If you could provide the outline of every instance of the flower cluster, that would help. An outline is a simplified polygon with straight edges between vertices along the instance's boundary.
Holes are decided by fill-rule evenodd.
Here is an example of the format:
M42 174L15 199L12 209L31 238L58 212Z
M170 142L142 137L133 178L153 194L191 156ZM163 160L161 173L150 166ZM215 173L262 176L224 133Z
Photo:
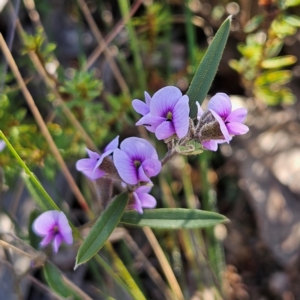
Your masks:
M143 125L160 140L164 140L168 145L169 158L176 154L195 154L200 153L205 149L216 151L219 143L229 143L233 136L243 134L248 131L248 127L243 124L247 113L246 109L242 108L232 111L231 101L225 93L219 93L210 99L207 109L205 112L197 102L198 111L196 124L189 116L189 99L187 95L183 95L177 87L167 86L154 93L152 97L145 91L145 102L137 99L132 101L133 108L143 116L135 125ZM144 208L152 208L156 206L156 199L149 194L152 184L150 178L160 173L162 163L159 159L156 151L152 144L142 138L132 137L125 139L118 148L119 140L117 136L104 150L102 155L87 149L89 158L82 159L77 162L76 168L93 181L104 177L122 181L130 192L129 208L133 208L141 214Z
M152 208L156 206L156 199L148 194L150 192L152 183L150 178L157 175L161 169L161 162L159 161L157 153L154 147L147 141L141 138L131 137L124 140L120 145L120 149L118 149L118 136L106 147L102 155L87 149L88 154L90 158L82 159L77 162L76 167L78 171L80 171L91 180L97 180L103 177L120 180L126 184L131 192L130 207L135 209L140 213L142 213L142 208ZM113 153L113 160L109 155ZM117 171L118 176L114 176Z

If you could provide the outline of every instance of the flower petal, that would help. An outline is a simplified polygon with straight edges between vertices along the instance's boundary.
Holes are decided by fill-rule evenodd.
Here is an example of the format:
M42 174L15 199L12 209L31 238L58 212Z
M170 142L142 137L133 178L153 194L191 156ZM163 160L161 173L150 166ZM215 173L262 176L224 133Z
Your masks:
M213 110L215 112L221 117L224 119L225 119L230 115L232 108L231 102L230 99L227 94L223 93L217 93L216 95L211 98L208 104L208 108L209 110Z
M122 150L126 152L132 159L132 161L134 160L138 160L142 162L146 159L150 159L150 158L154 159L158 159L158 157L157 153L155 149L152 145L151 143L144 139L135 137L131 137L126 139L121 143L120 148Z
M56 234L53 240L52 247L53 245L53 250L56 254L57 253L61 243L63 240L62 236L60 234Z
M48 211L41 214L33 223L32 228L35 233L40 236L45 236L49 234L57 223L57 222L59 215L60 212L55 210L51 210L53 211Z
M42 240L40 243L41 248L42 247L45 247L52 242L52 241L54 237L54 235L52 231L51 233L47 234Z
M138 183L138 176L136 168L134 165L133 161L129 155L126 152L119 149L115 149L113 157L114 163L122 180L127 183L133 185Z
M156 207L157 203L156 199L151 195L150 195L147 193L140 193L138 194L141 205L144 208L152 208Z
M93 180L94 180L94 176L93 175L94 169L98 161L90 158L85 158L87 159L81 159L77 161L76 165L76 169L81 172L90 179Z
M104 152L103 154L107 152L111 152L110 153L106 155L108 155L113 152L117 147L118 149L119 141L119 136L118 136L112 140L105 148L103 152Z
M151 180L149 178L146 174L142 166L141 165L138 169L138 178L139 182L150 182Z
M144 93L145 99L145 101L148 107L149 107L149 111L150 111L150 107L151 97L148 92L145 91Z
M185 95L179 99L175 106L173 111L172 122L175 129L176 133L179 138L183 138L188 133L189 125L189 114L190 110L189 105L189 99L187 95Z
M133 192L133 202L128 205L129 208L131 208L135 209L138 213L143 214L143 211L140 199L139 200L139 195L137 193Z
M172 86L168 86L161 89L154 94L151 100L150 107L150 111L151 115L156 116L162 117L166 118L168 113L168 112L172 112L175 105L182 95L182 92L176 87Z
M63 241L67 243L68 244L72 244L73 241L72 230L67 219L67 218L63 212L61 212L59 213L58 224L58 228L59 232L63 239Z
M96 160L100 157L100 156L101 155L96 152L94 152L90 150L87 148L86 149L86 150L88 154L91 159Z
M198 109L197 114L197 118L199 121L204 112L202 108L201 107L201 106L197 100L196 104Z
M236 135L241 135L246 133L250 130L249 129L246 125L239 123L235 122L231 122L226 125L228 130L229 134Z
M176 133L172 122L170 121L164 121L164 122L160 124L157 128L155 132L156 138L159 140L165 139L171 136Z
M152 186L147 185L144 185L139 187L134 191L138 194L141 193L149 193L151 191L152 187Z
M136 99L135 98L132 102L132 105L135 111L140 114L144 116L145 115L149 113L150 111L150 109L148 105L144 102L140 100Z
M157 175L160 172L161 168L161 162L159 160L155 159L148 159L144 161L143 162L141 166L143 169L145 173L148 177L152 177Z
M151 132L155 132L156 128L163 122L167 119L160 117L155 117L153 116L149 113L143 117L134 125L139 126L141 125L146 126L147 130L148 130Z
M215 151L217 151L218 147L218 144L216 140L208 140L210 141L206 141L202 142L203 147L208 150Z
M228 130L223 120L216 112L211 109L210 110L214 117L218 122L220 126L220 129L223 135L225 140L229 143L230 139L229 140L230 136L230 134L229 136Z
M225 122L232 122L243 123L246 117L247 113L247 109L243 108L239 108L235 110L226 118Z

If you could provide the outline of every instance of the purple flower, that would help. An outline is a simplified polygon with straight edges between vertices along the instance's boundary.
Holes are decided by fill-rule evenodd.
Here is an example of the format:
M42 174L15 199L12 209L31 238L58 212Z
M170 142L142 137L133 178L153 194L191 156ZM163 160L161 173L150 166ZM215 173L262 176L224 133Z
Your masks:
M72 234L72 230L64 213L56 210L51 210L53 211L48 211L41 214L34 222L32 226L33 231L39 236L44 237L40 244L43 248L52 242L54 252L58 252L60 245L63 241L68 244L72 244L73 240Z
M128 208L130 208L135 209L138 213L142 214L143 212L143 208L153 208L155 207L157 203L155 198L151 195L149 195L149 191L150 192L152 187L146 186L139 186L132 194L132 196L129 202Z
M146 100L146 104L138 100L134 100L133 105L136 111L142 114L144 116L135 125L144 125L150 131L155 133L158 140L166 139L175 134L180 138L182 138L187 134L189 126L189 106L188 102L189 100L187 95L182 96L181 92L177 87L167 86L156 92L151 99L150 96L145 94Z
M225 140L229 143L231 135L239 135L247 133L249 129L246 125L242 124L246 117L248 111L244 108L240 108L232 111L232 107L230 99L225 93L218 93L211 98L208 104L208 108L211 112L220 125L220 128Z
M6 147L6 143L2 140L0 140L0 152Z
M124 140L121 144L119 149L115 149L113 157L115 166L116 167L121 178L125 183L132 185L138 184L140 182L150 182L149 177L155 176L160 172L161 168L161 162L159 161L157 153L154 147L147 141L143 139L134 137L131 137Z
M98 179L102 177L107 173L105 172L99 168L104 158L111 154L118 146L119 140L119 136L117 136L114 140L109 143L104 150L103 154L101 155L88 149L86 149L89 156L89 158L81 159L77 161L76 165L76 169L81 172L90 179L94 180Z
M208 108L209 110L217 121L219 123L220 129L225 139L222 139L203 141L202 144L205 148L212 151L217 151L218 145L225 142L229 143L233 135L239 135L247 133L249 129L247 126L243 124L247 114L247 110L244 108L240 108L232 111L232 107L230 99L225 93L218 93L211 98L208 104ZM204 112L199 104L200 103L196 103L198 107L198 112L197 117L199 121Z

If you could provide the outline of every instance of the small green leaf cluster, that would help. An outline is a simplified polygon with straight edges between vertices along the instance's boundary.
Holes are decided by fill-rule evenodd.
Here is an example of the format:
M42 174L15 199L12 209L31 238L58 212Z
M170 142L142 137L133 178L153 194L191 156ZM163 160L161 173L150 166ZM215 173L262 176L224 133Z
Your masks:
M242 82L249 94L253 94L255 98L269 105L290 104L295 101L295 97L290 89L285 86L292 78L292 71L283 68L289 67L294 64L297 60L296 56L290 55L278 56L283 48L284 42L284 38L295 34L300 26L300 17L294 15L290 15L286 10L289 6L296 5L297 1L287 1L279 7L279 11L276 17L270 24L267 30L262 29L267 21L266 15L262 14L255 16L246 23L243 31L247 34L245 43L238 44L238 50L242 55L241 60L231 60L229 63L230 67L237 71L242 76Z

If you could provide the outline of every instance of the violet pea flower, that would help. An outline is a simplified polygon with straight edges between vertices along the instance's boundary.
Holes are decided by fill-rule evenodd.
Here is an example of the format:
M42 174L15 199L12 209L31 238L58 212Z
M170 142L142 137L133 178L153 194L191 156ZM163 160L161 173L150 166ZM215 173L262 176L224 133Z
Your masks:
M223 93L218 93L212 97L208 103L208 108L214 117L220 125L220 129L225 139L203 141L202 144L205 148L212 151L217 151L218 145L225 142L229 143L234 135L241 135L247 133L249 129L246 125L243 124L247 114L247 110L244 108L239 108L233 111L232 110L232 105L230 99L227 94ZM198 120L202 117L203 111L199 103L196 103L198 107L198 112L197 116Z
M98 179L102 177L106 174L102 169L101 171L101 162L102 164L104 158L113 153L113 152L118 146L119 140L119 136L118 136L113 140L106 146L102 155L99 154L88 149L86 149L89 156L89 158L81 159L77 161L76 165L76 169L81 172L90 179L94 180Z
M63 241L68 244L72 244L73 242L72 230L64 213L56 210L51 210L53 211L48 211L41 214L33 223L32 228L35 233L39 236L44 237L40 244L43 248L52 242L53 250L57 253L60 246Z
M143 212L143 208L155 208L157 203L155 198L151 195L149 195L149 191L150 192L152 187L148 186L139 186L132 194L132 196L129 202L128 208L131 208L135 210L139 213L142 214Z
M183 96L181 92L177 87L172 86L168 86L161 89L154 94L152 98L146 97L146 102L143 106L141 101L134 100L133 105L136 111L144 115L135 125L143 125L150 131L155 133L157 139L161 140L166 139L175 134L176 134L178 138L183 138L188 133L189 123L189 99L187 95ZM149 106L149 112L147 111Z
M150 182L150 177L155 176L160 172L161 168L161 162L159 161L157 153L155 149L147 140L140 138L135 137L131 137L124 140L120 145L120 149L115 149L113 156L114 163L122 180L126 183L132 185L138 184L140 182Z

